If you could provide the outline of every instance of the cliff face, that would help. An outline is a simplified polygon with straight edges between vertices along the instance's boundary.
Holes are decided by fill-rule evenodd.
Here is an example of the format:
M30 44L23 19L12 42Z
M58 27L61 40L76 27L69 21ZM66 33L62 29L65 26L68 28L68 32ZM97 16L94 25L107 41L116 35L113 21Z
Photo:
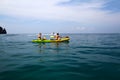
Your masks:
M0 25L0 34L7 34L7 32L5 28L2 28Z

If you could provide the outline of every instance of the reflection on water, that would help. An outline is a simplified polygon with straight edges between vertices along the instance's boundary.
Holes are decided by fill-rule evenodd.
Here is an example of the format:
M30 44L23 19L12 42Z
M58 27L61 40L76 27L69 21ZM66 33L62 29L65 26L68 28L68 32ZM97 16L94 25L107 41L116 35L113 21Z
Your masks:
M49 53L49 51L53 53L59 53L60 50L67 50L69 47L69 42L65 42L61 43L35 43L37 44L39 53L47 53L45 52Z

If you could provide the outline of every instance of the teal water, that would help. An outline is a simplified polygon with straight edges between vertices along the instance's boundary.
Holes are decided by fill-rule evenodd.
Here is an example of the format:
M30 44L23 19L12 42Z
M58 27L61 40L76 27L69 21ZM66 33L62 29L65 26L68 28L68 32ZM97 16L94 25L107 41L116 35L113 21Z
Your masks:
M68 35L71 39L70 38L70 42L66 43L32 43L31 40L36 38L36 34L9 34L5 35L0 35L0 80L120 80L120 34L61 34L64 36Z

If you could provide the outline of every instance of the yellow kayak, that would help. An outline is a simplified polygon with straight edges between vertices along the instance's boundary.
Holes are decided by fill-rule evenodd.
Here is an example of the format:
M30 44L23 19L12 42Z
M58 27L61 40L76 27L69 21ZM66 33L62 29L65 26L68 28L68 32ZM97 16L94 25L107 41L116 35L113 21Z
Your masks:
M45 43L58 42L67 42L71 39L69 38L62 38L59 40L46 40L48 39L44 40L36 39L32 40L32 42L41 43Z

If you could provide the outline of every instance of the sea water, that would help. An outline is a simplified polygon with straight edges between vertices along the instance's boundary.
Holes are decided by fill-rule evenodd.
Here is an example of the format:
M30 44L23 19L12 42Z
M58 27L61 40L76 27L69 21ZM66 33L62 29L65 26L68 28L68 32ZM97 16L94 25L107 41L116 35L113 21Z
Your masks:
M32 39L36 39L36 34L7 34L3 35L0 35L0 80L120 80L120 34L61 34L61 36L68 36L70 37L70 41L66 43L67 42L59 43L32 43L31 41ZM48 37L50 35L47 35L47 39Z

